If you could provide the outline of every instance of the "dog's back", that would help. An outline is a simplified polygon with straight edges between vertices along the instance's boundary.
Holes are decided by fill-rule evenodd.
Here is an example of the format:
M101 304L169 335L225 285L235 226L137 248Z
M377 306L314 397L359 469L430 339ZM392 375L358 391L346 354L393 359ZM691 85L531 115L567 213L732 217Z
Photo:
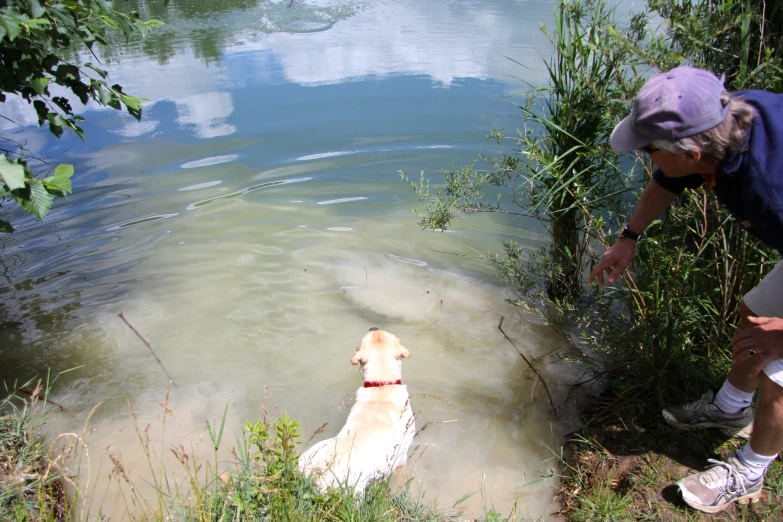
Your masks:
M352 487L361 492L371 480L386 476L406 463L408 450L415 433L415 423L407 389L400 381L400 359L411 355L395 336L382 331L372 331L362 340L351 363L361 364L360 370L365 380L365 386L357 390L355 402L343 428L335 437L319 442L302 454L299 460L299 467L305 475L314 474L314 478L322 491L329 487Z

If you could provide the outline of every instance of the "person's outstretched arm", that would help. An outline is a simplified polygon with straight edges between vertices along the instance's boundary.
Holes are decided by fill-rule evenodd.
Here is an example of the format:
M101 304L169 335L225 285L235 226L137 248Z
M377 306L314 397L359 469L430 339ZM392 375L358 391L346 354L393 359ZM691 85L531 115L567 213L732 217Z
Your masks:
M631 217L627 223L628 228L635 233L641 234L653 220L659 216L677 199L678 195L664 188L653 179L651 179L644 191ZM634 254L635 240L621 237L604 254L602 258L589 275L588 283L591 283L597 277L599 284L604 285L604 272L608 273L608 280L610 284L614 283L623 271L630 263Z

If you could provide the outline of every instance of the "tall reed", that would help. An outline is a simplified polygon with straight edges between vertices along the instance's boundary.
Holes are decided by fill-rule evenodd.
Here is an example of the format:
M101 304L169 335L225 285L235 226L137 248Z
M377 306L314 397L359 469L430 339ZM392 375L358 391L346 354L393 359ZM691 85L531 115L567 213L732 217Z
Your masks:
M573 300L581 295L583 290L582 276L591 240L603 223L602 219L615 213L620 202L619 196L628 189L628 180L618 172L616 157L605 149L604 145L613 128L624 78L622 66L626 57L624 50L608 50L603 46L614 12L604 2L589 0L585 2L560 2L550 40L556 52L545 64L547 74L541 87L527 91L528 101L520 106L526 130L520 137L518 153L527 160L522 164L523 174L529 180L529 200L532 211L549 217L552 242L550 258L557 271L548 283L547 292L549 297L556 300Z
M589 258L591 241L605 242L604 223L616 224L618 209L623 207L623 194L631 189L634 173L624 173L618 166L617 157L604 146L622 106L623 95L629 87L622 70L629 51L621 48L609 49L603 44L609 36L614 13L602 0L586 0L582 2L560 2L555 13L555 24L551 33L541 26L556 51L544 64L545 74L536 85L529 83L519 97L523 126L516 136L506 136L504 131L493 131L491 136L499 141L512 139L517 149L514 155L502 154L496 158L480 157L490 168L478 170L473 163L460 169L446 170L444 186L433 188L423 176L419 183L411 183L420 200L428 204L420 223L424 228L446 228L454 218L477 212L497 212L534 217L545 223L552 238L551 247L544 249L530 264L516 243L504 244L506 259L498 262L498 271L522 296L542 283L550 299L569 303L579 298L584 290L583 273ZM489 187L500 187L501 197L492 202Z

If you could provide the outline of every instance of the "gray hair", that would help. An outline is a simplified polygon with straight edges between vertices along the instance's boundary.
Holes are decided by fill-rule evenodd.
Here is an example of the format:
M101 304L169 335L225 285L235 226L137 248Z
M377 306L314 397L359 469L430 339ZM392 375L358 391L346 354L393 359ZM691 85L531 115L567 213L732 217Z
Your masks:
M690 151L701 152L703 160L709 163L719 164L728 155L743 151L747 134L756 113L752 105L728 92L724 92L721 96L721 102L724 107L728 106L728 112L722 123L704 132L675 141L657 140L650 143L652 147L674 153L681 153Z

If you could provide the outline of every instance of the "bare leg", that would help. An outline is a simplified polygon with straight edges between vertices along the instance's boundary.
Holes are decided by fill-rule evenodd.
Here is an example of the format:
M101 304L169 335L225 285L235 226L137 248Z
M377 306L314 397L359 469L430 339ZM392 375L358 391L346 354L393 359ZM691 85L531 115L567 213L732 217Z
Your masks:
M759 405L756 415L750 444L753 451L760 455L771 456L783 452L783 388L771 380L767 375L762 372L759 379L761 391Z
M733 365L728 377L729 382L738 389L747 393L753 392L759 387L759 380L747 377L748 369L743 365ZM748 328L753 326L745 319L749 316L757 316L743 302L740 306L740 329Z

